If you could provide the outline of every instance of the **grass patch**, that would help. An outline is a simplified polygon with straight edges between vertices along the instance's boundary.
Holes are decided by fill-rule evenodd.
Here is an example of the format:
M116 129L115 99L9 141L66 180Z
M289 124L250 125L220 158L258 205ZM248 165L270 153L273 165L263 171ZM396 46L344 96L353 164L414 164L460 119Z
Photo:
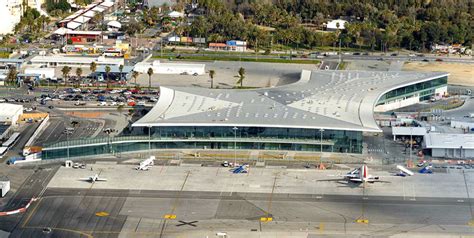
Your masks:
M159 56L153 56L153 58L158 59L169 59L173 61L233 61L250 62L254 62L277 63L284 63L307 64L317 64L321 62L318 60L306 60L296 59L298 60L292 59L293 60L287 59L264 58L252 58L229 56L221 56L223 55L215 56L185 56L179 58L163 56L164 57Z
M0 58L9 58L10 53L9 52L5 52L3 51L1 52L0 53Z

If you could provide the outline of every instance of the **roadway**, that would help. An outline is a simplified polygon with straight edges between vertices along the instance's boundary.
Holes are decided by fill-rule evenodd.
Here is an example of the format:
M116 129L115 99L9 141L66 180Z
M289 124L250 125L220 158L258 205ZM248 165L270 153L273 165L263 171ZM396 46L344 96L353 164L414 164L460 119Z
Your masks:
M320 58L308 58L294 57L291 59L298 60L331 60L338 61L339 59L346 60L354 61L359 60L370 60L403 61L431 61L442 60L443 62L462 63L467 63L471 64L474 63L474 58L466 56L461 57L457 56L449 56L451 57L443 56L429 55L421 56L417 56L399 55L395 56L379 54L380 53L375 53L371 55L360 55L342 54L341 57L338 55L332 55L324 56ZM229 58L227 57L236 58L242 58L255 59L255 55L247 54L240 55L234 54L226 54L224 52L221 54L193 53L166 53L162 55L165 57L175 57L180 54L182 57L191 56L200 56L218 58ZM278 55L258 55L258 58L265 59L279 59L282 58ZM155 54L155 55L159 55L159 52Z

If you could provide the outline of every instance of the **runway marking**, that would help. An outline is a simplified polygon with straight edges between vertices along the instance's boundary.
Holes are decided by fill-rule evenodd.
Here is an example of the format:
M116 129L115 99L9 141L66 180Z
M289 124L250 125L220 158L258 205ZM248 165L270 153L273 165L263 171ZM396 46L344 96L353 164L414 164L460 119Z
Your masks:
M36 203L34 207L28 215L22 225L23 228L27 226L25 225L30 222L29 221L34 213L35 213L40 204L42 200L42 198L39 198L37 203Z
M187 225L194 227L198 226L193 223L197 223L199 221L193 221L189 222L181 221L181 220L177 222L181 223L176 225L177 227Z
M278 173L276 174L275 174L273 183L272 190L270 194L268 206L267 212L265 217L261 217L260 220L262 222L268 222L273 221L273 218L272 218L270 213L272 205L274 190L275 192L276 182L278 177Z
M94 237L90 234L83 231L70 229L63 228L59 228L55 227L50 229L53 231L55 230L64 231L65 231L79 234L89 238L93 238ZM43 229L46 227L40 227L26 226L28 227L23 227L21 228L32 229ZM92 233L94 232L92 231L90 232ZM87 231L89 232L91 231Z
M99 217L104 217L109 216L109 213L108 213L104 211L100 212L96 212L95 215Z
M464 202L464 200L460 199L458 200L456 201L458 202Z

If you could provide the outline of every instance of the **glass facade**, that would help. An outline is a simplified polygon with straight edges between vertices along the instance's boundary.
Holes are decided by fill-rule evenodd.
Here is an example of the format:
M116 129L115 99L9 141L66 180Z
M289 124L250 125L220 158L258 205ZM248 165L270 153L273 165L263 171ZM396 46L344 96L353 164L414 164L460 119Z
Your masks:
M391 91L383 95L379 100L377 104L378 105L384 104L401 98L409 98L414 96L418 94L421 101L429 100L435 93L435 89L442 87L447 85L447 79L448 81L447 75L443 77L437 78L432 80L411 85L399 88Z
M149 134L149 127L137 128L138 134L150 136L135 136L104 138L98 138L57 143L46 147L43 153L43 159L55 159L67 157L67 147L69 147L69 153L71 157L118 153L137 151L152 149L204 149L225 150L234 149L234 144L239 149L309 151L320 151L329 152L352 153L362 153L362 132L337 130L324 130L321 137L321 131L317 129L275 128L251 127L240 127L235 130L231 127L218 126L214 127L205 127L197 126L195 127L152 127Z

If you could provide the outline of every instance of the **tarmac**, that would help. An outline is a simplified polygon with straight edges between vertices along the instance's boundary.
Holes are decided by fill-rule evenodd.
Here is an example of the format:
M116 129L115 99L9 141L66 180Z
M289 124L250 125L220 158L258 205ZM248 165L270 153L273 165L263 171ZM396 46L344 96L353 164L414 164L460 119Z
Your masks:
M473 195L474 173L453 171L449 173L421 174L406 178L396 177L385 171L370 171L370 174L379 176L385 182L352 187L344 182L331 181L347 171L330 170L269 168L251 168L247 174L234 174L222 167L168 166L154 166L148 171L136 171L134 165L103 162L88 165L87 169L60 168L48 185L43 197L33 205L11 237L27 237L44 235L43 227L51 227L50 236L85 237L217 237L217 233L226 234L230 237L351 237L359 236L424 237L474 236L474 226L468 225L472 218L472 199L468 199L468 192ZM107 182L88 183L77 179L90 176L98 172ZM273 221L261 221L269 217Z

